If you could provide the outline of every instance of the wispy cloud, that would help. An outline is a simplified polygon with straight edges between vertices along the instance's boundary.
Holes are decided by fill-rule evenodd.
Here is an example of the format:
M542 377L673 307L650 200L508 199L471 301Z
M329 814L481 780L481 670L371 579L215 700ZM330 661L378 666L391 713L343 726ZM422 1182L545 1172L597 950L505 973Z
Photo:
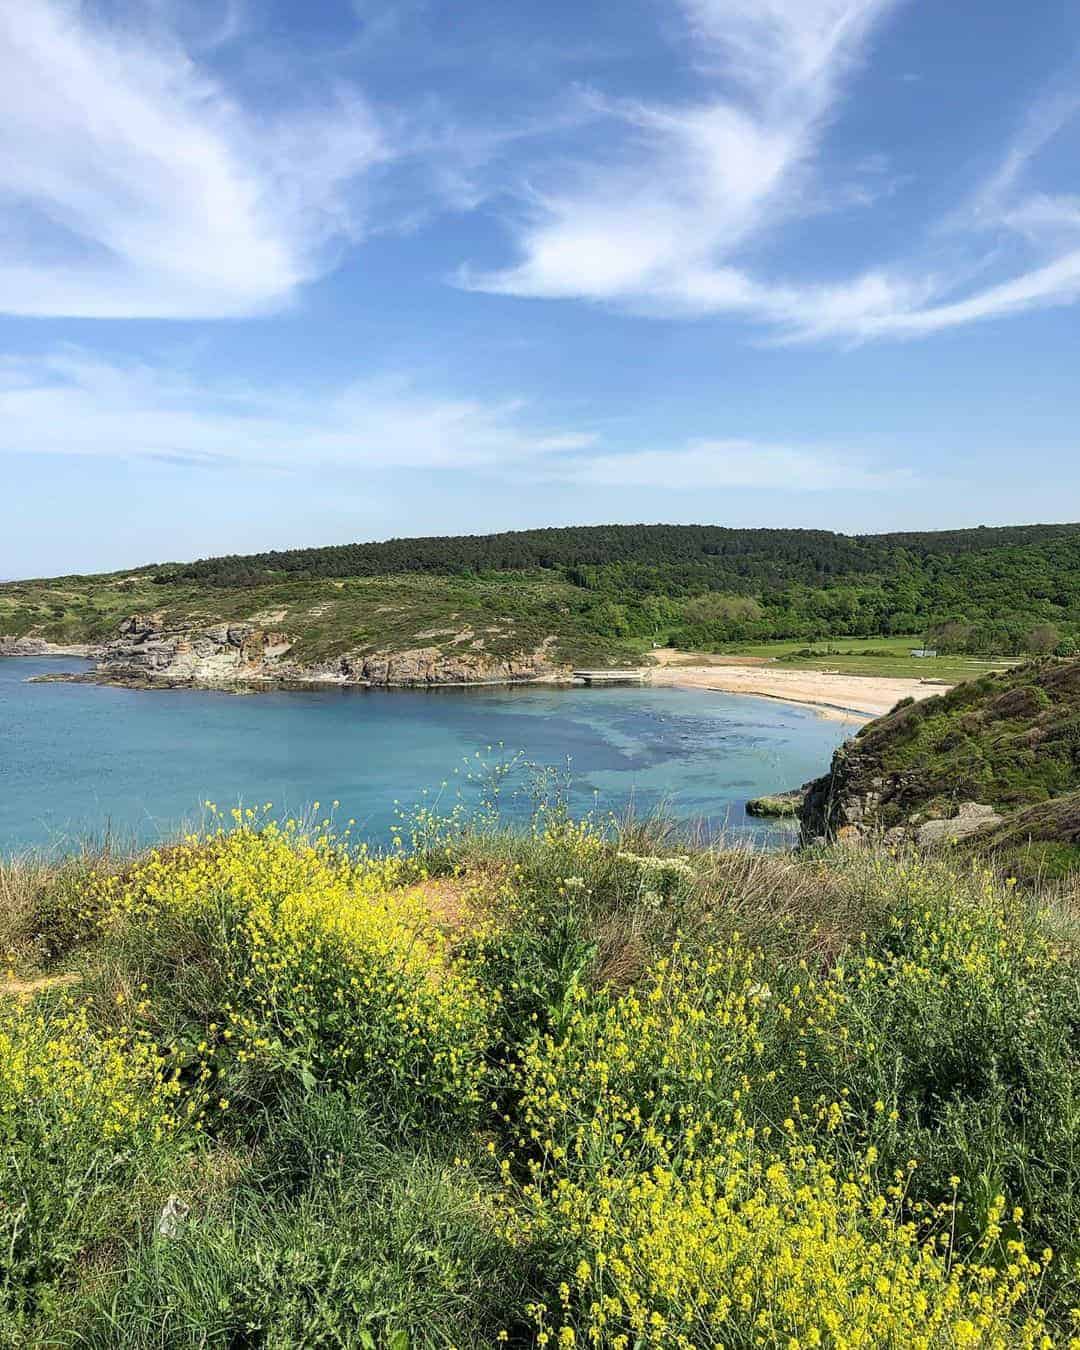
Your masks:
M1070 90L1039 101L980 188L945 223L955 252L946 265L927 264L931 245L914 242L911 256L889 259L848 278L810 279L761 261L785 224L821 210L820 172L824 138L853 70L864 59L878 24L896 6L892 0L681 0L690 36L690 62L714 90L708 99L677 105L598 101L621 135L617 149L601 162L583 162L528 196L516 235L520 261L499 271L463 267L456 280L468 288L526 297L569 298L606 303L631 313L665 317L727 315L743 317L782 342L922 337L944 329L1080 299L1080 197L1025 189L1038 157L1080 111L1080 97ZM862 196L839 191L833 204L858 203ZM940 235L942 222L926 221L927 236Z
M459 470L509 466L541 456L584 449L593 442L590 433L540 426L522 400L481 401L426 392L416 379L397 375L366 379L337 388L297 390L199 378L161 365L108 363L74 347L36 358L0 358L0 451L241 463L304 470L325 463L377 468L447 468Z
M865 456L823 447L777 445L741 439L696 441L668 449L592 455L571 466L562 463L543 467L548 476L569 478L583 486L613 488L646 488L668 492L707 492L718 489L754 488L783 493L799 493L824 491L875 492L911 487L916 477L910 469L878 466Z
M362 176L392 153L369 108L354 91L339 91L318 108L256 119L159 28L108 27L80 5L57 0L0 6L0 309L14 315L95 317L220 317L258 313L286 304L298 286L327 267L327 248L363 229Z
M386 375L332 388L281 389L199 378L162 365L106 362L79 348L65 348L41 357L0 358L0 451L159 460L209 468L234 464L308 473L325 464L372 470L409 469L469 471L527 485L556 482L592 487L650 488L670 492L724 488L758 488L797 493L826 490L885 491L911 482L911 472L844 449L703 437L654 449L626 449L610 444L590 429L545 424L533 406L516 398L484 400L429 391L416 376Z
M847 75L860 58L875 24L894 6L894 0L685 0L683 8L694 35L693 60L715 89L708 98L683 105L602 101L603 112L623 133L621 149L603 162L578 163L567 181L534 192L518 241L522 256L516 266L496 272L464 270L459 280L472 288L522 296L567 297L616 302L630 309L666 313L771 308L769 290L733 267L740 248L797 211L805 193L816 149Z

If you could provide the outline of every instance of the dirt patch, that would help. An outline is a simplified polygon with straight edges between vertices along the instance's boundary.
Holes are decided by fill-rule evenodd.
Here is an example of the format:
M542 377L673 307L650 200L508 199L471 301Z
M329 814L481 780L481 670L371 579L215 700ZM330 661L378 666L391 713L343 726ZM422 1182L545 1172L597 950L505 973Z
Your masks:
M79 977L74 972L30 979L6 978L0 979L0 996L5 996L28 999L40 992L55 988L70 987L78 982Z
M432 918L438 927L446 932L457 932L466 925L475 908L476 889L475 884L465 877L430 878L416 887L410 887L409 892L422 898Z
M436 926L448 935L459 932L472 924L488 910L506 876L505 868L493 865L473 868L459 875L433 877L406 888L409 895L419 897L423 902Z
M729 656L707 653L697 653L668 648L654 648L651 655L656 664L665 667L690 667L697 668L717 666L759 667L773 664L773 658L758 656Z

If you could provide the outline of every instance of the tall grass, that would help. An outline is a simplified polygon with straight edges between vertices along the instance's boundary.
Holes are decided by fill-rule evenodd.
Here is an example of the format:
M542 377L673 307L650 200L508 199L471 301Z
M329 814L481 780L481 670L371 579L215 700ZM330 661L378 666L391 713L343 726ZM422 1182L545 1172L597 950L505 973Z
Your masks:
M972 861L866 849L787 857L682 838L663 821L574 821L557 801L516 832L496 820L419 820L416 841L377 858L332 837L320 823L288 831L253 815L123 863L108 859L4 870L2 930L31 963L80 972L76 988L0 993L0 1343L30 1346L612 1346L1074 1346L1080 1290L1080 981L1074 898L1067 890L1025 890Z

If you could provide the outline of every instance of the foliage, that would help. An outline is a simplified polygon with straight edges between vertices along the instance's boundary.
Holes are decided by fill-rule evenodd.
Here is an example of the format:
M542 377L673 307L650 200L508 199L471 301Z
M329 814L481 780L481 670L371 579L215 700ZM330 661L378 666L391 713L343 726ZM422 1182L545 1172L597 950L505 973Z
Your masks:
M363 1083L372 1104L402 1127L433 1126L474 1114L479 1101L489 1010L486 994L458 961L416 893L406 885L402 860L343 851L325 834L308 834L295 824L260 823L256 811L234 812L237 828L218 827L208 839L190 838L171 850L153 851L133 872L106 880L94 904L104 909L108 984L144 993L134 1011L138 1022L191 1047L200 1079L213 1083L223 1112L230 1103L243 1109L273 1101L282 1093L344 1083Z
M1080 526L1046 525L933 533L849 536L810 530L742 530L713 526L634 525L539 530L483 536L409 539L218 558L95 577L0 584L0 632L72 641L111 637L122 617L137 610L159 613L164 622L215 623L268 614L298 642L297 654L314 661L354 651L479 642L493 655L523 653L554 637L565 660L583 661L640 655L653 640L696 651L782 639L810 643L828 637L919 634L947 652L974 654L1069 652L1080 637Z
M85 1261L134 1222L133 1205L142 1187L154 1194L153 1179L164 1171L175 1154L180 1126L196 1109L197 1097L189 1093L183 1102L176 1054L159 1051L146 1037L103 1034L94 1027L86 1006L46 1010L0 995L0 1338L10 1338L50 1315L56 1286L77 1259Z
M1080 1294L1080 941L1061 892L1023 892L974 864L865 850L784 857L700 849L655 823L572 821L557 804L541 804L530 829L504 834L493 820L420 823L420 850L374 856L318 825L304 829L249 815L126 864L100 865L77 898L81 983L65 995L0 992L0 1106L4 1299L0 1338L22 1345L267 1347L714 1346L1077 1347ZM162 1230L158 1220L170 1195L181 1220Z
M923 808L942 815L951 804L966 801L988 802L1006 810L1055 799L1080 790L1080 661L1051 658L960 685L944 695L895 709L887 716L859 729L857 752L867 771L885 782L882 821L889 826ZM1030 836L1072 843L1066 815L1055 824L1048 816L1041 831L1035 816L1028 820Z

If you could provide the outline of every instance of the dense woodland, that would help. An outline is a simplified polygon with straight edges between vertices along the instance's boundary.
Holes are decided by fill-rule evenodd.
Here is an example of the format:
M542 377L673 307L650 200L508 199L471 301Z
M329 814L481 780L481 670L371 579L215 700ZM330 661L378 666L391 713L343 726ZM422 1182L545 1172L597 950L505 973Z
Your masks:
M225 588L262 586L272 581L423 573L468 577L510 572L543 572L567 581L581 593L581 611L599 637L648 637L691 649L717 648L727 643L774 639L818 640L843 635L922 634L943 653L1074 652L1080 639L1080 523L850 536L822 531L655 525L603 526L525 531L482 536L430 537L215 558L155 569L153 580L162 585L183 582Z

